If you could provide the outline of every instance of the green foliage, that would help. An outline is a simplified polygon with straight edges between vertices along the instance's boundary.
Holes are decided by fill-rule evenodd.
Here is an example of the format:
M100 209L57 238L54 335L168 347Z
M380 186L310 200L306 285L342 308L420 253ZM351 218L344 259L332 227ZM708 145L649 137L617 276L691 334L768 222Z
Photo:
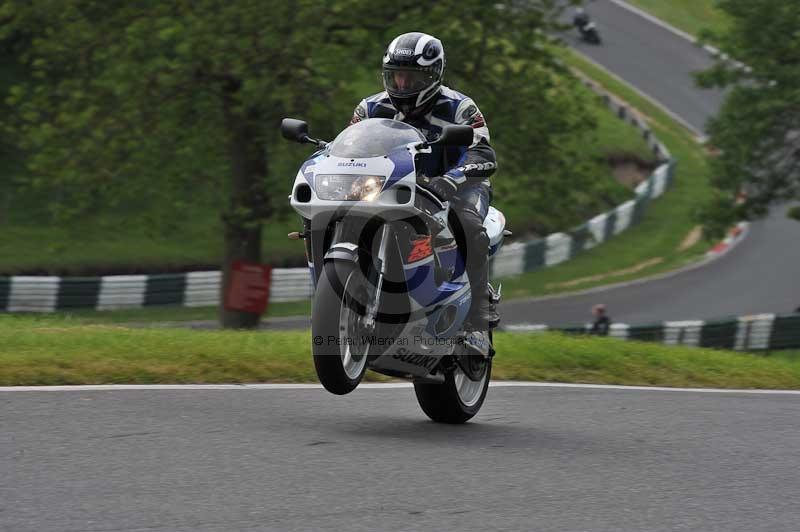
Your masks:
M741 69L728 62L721 61L698 77L703 86L729 87L730 91L720 114L710 124L711 143L722 152L713 164L712 182L717 192L716 198L702 212L706 225L718 234L736 217L757 217L765 214L773 201L800 198L800 3L777 0L719 0L718 5L729 17L731 21L728 31L712 36L726 53L747 65L750 69ZM742 205L733 205L739 191L747 193L747 199Z
M540 31L551 27L561 8L552 0L540 0L518 8L514 2L499 2L489 9L483 1L441 2L434 5L348 0L324 4L247 1L230 4L217 0L165 3L152 0L129 5L81 0L4 1L0 10L6 20L0 38L21 34L29 36L19 47L20 57L33 70L33 81L14 87L8 101L18 110L5 126L21 141L31 171L28 186L49 192L51 208L63 219L102 209L158 204L165 216L176 216L204 190L213 200L229 189L238 123L249 133L247 149L270 149L265 178L282 184L281 199L287 187L286 176L302 156L299 149L276 142L276 126L281 116L298 115L311 119L318 136L331 137L344 125L355 102L366 93L380 90L378 68L384 45L397 33L414 29L434 33L444 40L450 60L445 82L476 97L488 118L497 143L504 175L512 176L522 190L538 189L544 209L576 187L591 187L594 168L584 167L575 139L591 132L592 120L586 121L586 98L576 96L575 83L553 62ZM269 194L265 184L249 194ZM266 208L262 216L245 215L258 221L272 212ZM355 21L381 20L379 27Z
M8 18L0 38L19 31L33 36L20 55L33 72L33 81L14 87L8 100L17 110L8 126L19 138L31 172L28 184L35 189L51 191L51 207L65 220L92 210L159 203L164 213L180 212L198 190L219 195L230 189L230 175L242 161L236 152L261 151L274 142L280 117L306 111L311 93L324 97L339 90L340 76L331 76L333 58L357 51L350 39L337 39L340 32L329 22L342 2L322 8L310 1L296 3L244 1L233 4L212 0L193 2L139 2L127 5L106 2L37 0L3 2L0 12ZM256 220L269 214L269 209L249 215ZM231 205L231 209L254 208L252 203ZM263 196L263 186L245 193ZM268 197L260 203L268 208Z

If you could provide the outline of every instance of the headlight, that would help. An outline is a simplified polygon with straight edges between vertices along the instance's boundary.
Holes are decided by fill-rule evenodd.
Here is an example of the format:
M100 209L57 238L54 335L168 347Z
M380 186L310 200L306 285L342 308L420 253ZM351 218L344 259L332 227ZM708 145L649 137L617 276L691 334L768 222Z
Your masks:
M320 174L315 176L315 189L318 197L323 200L354 201L372 201L378 196L385 182L386 176L342 174Z

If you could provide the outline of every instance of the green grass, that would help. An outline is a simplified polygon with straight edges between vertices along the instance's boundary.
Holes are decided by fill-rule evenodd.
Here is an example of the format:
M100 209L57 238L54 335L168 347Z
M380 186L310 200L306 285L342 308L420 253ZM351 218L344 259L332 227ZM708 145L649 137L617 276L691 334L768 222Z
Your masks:
M724 12L715 7L715 0L627 0L627 1L678 28L690 34L697 36L701 30L708 28L716 32L724 31L728 24Z
M636 128L625 123L609 111L607 107L598 101L598 105L593 110L593 116L597 122L597 127L592 144L586 147L586 151L591 157L604 158L610 155L621 154L632 155L644 162L655 162L655 158L644 139Z
M73 275L90 272L94 269L131 273L141 268L163 272L190 265L216 269L222 258L222 230L218 214L212 210L199 208L184 221L166 231L155 233L147 233L148 222L119 216L103 216L66 225L46 223L34 220L18 223L0 223L0 249L15 251L0 254L0 272L13 273L24 271L45 271L52 274ZM288 219L268 222L265 226L262 246L264 262L282 265L290 256L299 264L305 263L302 242L287 240L286 233L301 229L299 220L292 216Z
M607 338L585 337L573 337L555 333L541 334L507 334L498 334L496 345L498 352L494 374L497 379L656 386L691 387L800 389L800 359L780 355L768 357L746 353L718 350L663 345Z
M643 220L622 234L566 263L503 280L504 295L509 298L574 291L601 285L644 277L671 270L695 261L710 245L702 239L683 251L677 249L696 224L692 217L696 208L711 194L707 179L708 163L703 147L698 144L691 133L673 121L654 105L641 97L628 87L568 50L562 50L561 55L563 60L584 73L641 111L658 138L666 145L678 161L677 172L671 188L660 198L652 202ZM637 267L641 268L622 275L616 274Z
M85 325L61 318L22 318L2 315L0 319L0 385L93 384L116 383L236 383L259 382L314 382L315 376L310 354L309 331L277 332L202 331L183 329L134 329L111 325ZM570 337L554 333L541 334L499 333L496 339L497 355L493 377L499 379L695 387L800 389L800 359L776 356L769 357L703 349L665 346L593 337ZM371 380L383 380L380 376L369 372Z
M152 306L139 308L102 311L88 310L81 310L59 311L49 315L73 324L132 324L141 323L164 324L175 322L200 321L216 321L218 317L218 307ZM268 311L264 314L263 319L289 316L310 315L311 301L307 300L274 303L269 304ZM30 318L31 314L12 313L8 315L23 318Z

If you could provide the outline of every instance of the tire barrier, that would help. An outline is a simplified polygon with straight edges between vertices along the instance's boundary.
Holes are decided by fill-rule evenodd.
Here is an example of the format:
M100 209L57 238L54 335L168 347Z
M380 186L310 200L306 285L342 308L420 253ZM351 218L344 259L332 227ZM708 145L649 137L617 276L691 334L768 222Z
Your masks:
M667 345L679 345L743 351L763 351L800 348L800 314L763 314L743 316L725 320L709 320L669 321L657 324L631 325L619 323L612 323L607 336L621 339L661 343ZM531 332L558 331L570 334L590 334L591 324L568 327L549 327L543 324L514 324L500 327L501 330L517 332Z
M219 304L221 275L218 270L174 274L126 275L95 277L73 277L25 276L0 277L0 312L51 312L59 310L82 309L110 310L158 305L211 306ZM638 129L656 157L661 163L650 176L636 187L634 198L565 232L554 233L543 238L504 245L490 263L490 277L496 278L514 275L562 263L624 231L641 220L651 200L660 197L673 180L676 165L668 149L657 139L649 127L633 108L579 72L573 71L583 84L600 97L616 116ZM270 301L278 302L308 299L313 292L308 268L274 268L270 290Z

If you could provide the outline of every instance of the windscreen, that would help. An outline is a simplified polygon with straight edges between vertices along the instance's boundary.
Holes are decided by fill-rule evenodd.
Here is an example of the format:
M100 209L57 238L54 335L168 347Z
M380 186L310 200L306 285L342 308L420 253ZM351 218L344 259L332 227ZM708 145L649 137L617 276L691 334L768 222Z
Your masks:
M397 120L375 118L361 121L343 130L330 145L330 154L338 157L361 158L376 157L386 155L396 148L415 142L424 142L426 138L415 128Z

